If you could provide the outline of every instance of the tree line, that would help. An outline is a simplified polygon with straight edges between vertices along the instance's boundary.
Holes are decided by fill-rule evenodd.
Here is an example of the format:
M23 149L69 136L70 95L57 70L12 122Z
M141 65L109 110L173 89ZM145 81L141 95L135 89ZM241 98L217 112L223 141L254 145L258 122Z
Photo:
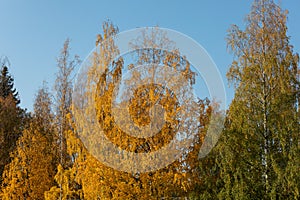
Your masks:
M165 110L165 122L158 134L148 138L129 137L114 121L112 105L113 98L126 67L131 70L137 65L153 63L162 64L182 74L185 84L180 85L178 89L183 95L187 95L187 90L195 84L195 74L190 67L190 63L177 51L171 52L157 51L172 43L163 35L158 40L145 36L142 41L156 48L136 51L130 65L125 66L124 58L120 57L111 62L118 51L111 39L119 33L118 27L108 20L103 23L101 34L97 35L96 44L100 51L94 54L90 69L85 81L93 87L94 104L85 106L74 107L72 101L74 70L81 62L78 56L70 56L70 39L66 40L57 59L57 71L53 94L44 82L36 94L32 113L20 107L20 98L14 84L14 80L9 71L9 62L5 59L1 59L0 89L0 199L162 199L300 199L300 141L299 82L300 78L299 55L293 51L287 31L287 11L282 10L273 0L255 0L245 22L245 29L240 29L236 24L230 27L226 36L228 50L235 57L227 72L228 79L235 89L235 95L227 111L224 129L217 144L206 157L199 159L198 152L204 140L212 113L217 106L212 100L199 98L189 105L192 112L182 112L182 107L178 102L176 94L167 88L151 84L127 92L132 98L126 99L129 103L128 111L134 123L140 126L148 125L151 120L151 107L159 103ZM123 150L136 153L150 153L162 148L175 137L181 125L182 115L189 119L196 115L192 122L198 126L187 126L182 130L188 135L192 131L197 133L193 141L193 145L185 149L179 159L163 168L155 171L136 173L123 172L107 166L94 157L80 139L79 132L85 136L89 134L79 127L84 120L78 111L84 112L96 111L97 120L107 138ZM146 78L153 81L154 66L141 71L135 71L127 81L128 86ZM119 117L121 123L127 124L127 115L122 113ZM97 135L93 137L89 136L91 145L96 145ZM170 78L164 73L160 73L160 78ZM75 124L74 118L82 120Z

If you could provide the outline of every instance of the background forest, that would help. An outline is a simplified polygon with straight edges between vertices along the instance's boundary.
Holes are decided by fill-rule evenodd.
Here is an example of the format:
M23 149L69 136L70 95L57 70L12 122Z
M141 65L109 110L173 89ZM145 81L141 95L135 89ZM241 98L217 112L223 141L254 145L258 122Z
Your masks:
M296 199L300 198L300 134L299 86L300 80L299 55L293 51L293 47L287 34L287 11L283 10L271 0L255 0L245 21L245 26L242 30L236 24L229 27L226 39L229 52L233 55L233 61L227 72L227 77L235 90L235 95L226 113L225 126L216 146L206 157L199 159L198 153L206 133L211 114L217 106L211 98L199 99L192 105L197 117L196 137L192 147L185 150L185 154L171 164L156 171L140 173L129 173L116 170L98 161L86 148L78 137L79 127L74 121L75 109L72 105L72 98L75 68L81 64L81 58L70 55L70 39L66 40L58 55L56 79L52 92L44 82L35 96L33 112L29 112L20 106L21 99L15 86L13 76L9 70L9 60L1 57L0 95L0 199L111 199ZM149 109L157 101L165 108L168 119L158 135L147 139L132 139L119 129L113 122L110 104L116 84L124 72L124 61L120 58L109 64L112 68L106 68L103 74L97 74L98 67L91 68L88 82L96 83L96 92L94 108L97 112L97 119L107 137L121 148L135 153L146 153L160 149L174 137L179 122L176 113L181 108L176 101L176 96L166 88L161 89L153 84L135 91L129 110L136 124L144 125L149 123ZM182 73L188 86L194 85L195 79L187 61L174 53L168 54L154 48L136 52L136 59L132 64L162 63ZM118 34L118 27L110 21L104 21L102 27L101 34L96 36L96 46L100 45L103 53L95 56L96 66L108 63L116 52L112 41L105 46L101 46L101 42ZM139 80L140 74L130 78L132 83ZM164 41L155 47L162 48L169 43ZM145 73L151 74L151 69Z

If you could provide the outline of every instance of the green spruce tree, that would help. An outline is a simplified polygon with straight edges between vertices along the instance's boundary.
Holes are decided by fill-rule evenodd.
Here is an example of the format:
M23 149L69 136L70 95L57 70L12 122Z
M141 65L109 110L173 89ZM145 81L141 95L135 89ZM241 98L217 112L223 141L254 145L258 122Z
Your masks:
M14 87L14 81L13 77L9 74L8 70L8 66L7 66L9 62L8 63L7 57L6 59L2 59L3 61L0 60L1 67L0 84L0 97L4 98L4 99L11 95L12 95L14 99L16 104L18 105L20 102L18 95L18 93Z

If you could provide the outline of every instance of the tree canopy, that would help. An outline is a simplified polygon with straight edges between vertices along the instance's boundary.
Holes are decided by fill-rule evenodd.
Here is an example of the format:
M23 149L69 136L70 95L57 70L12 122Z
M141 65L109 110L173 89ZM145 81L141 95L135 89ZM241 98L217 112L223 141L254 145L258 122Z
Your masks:
M295 52L288 35L287 19L288 13L272 0L254 0L250 12L246 17L244 29L235 24L229 28L226 37L229 53L233 54L233 60L227 71L227 78L234 87L235 92L234 97L227 110L225 124L220 138L215 146L206 157L200 157L199 153L206 138L213 114L217 112L220 104L212 99L195 97L193 91L197 85L197 75L192 65L165 33L153 28L151 32L142 32L141 36L129 44L134 50L122 55L117 45L119 28L108 20L103 23L101 33L96 36L96 48L82 64L80 71L74 80L74 71L81 63L78 56L71 57L69 38L65 41L57 59L57 72L52 94L45 82L38 90L34 99L34 108L30 113L20 107L20 97L14 85L13 76L9 73L10 65L7 58L0 60L0 199L45 199L50 200L93 199L295 199L300 199L300 132L299 87L300 81L299 54ZM180 141L190 141L192 145L180 146ZM170 146L174 147L171 151L159 151Z

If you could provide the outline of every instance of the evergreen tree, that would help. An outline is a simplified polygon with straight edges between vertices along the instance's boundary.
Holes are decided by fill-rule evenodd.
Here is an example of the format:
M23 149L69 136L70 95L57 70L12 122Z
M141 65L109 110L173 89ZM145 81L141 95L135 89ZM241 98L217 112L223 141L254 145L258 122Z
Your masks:
M8 62L7 59L3 59L3 61L0 60L1 67L0 84L0 97L2 97L4 99L8 97L10 95L12 95L15 101L15 102L17 106L20 102L18 95L18 93L14 87L14 80L10 74L9 75L8 69L8 65L7 67Z
M26 120L28 117L25 110L21 109L19 106L20 101L18 97L18 93L14 87L14 80L10 74L9 74L7 65L8 63L7 59L2 61L0 61L1 65L0 84L0 185L2 182L2 175L4 168L4 166L10 162L10 158L9 153L15 149L17 139L18 139L21 134L22 130L26 124Z

